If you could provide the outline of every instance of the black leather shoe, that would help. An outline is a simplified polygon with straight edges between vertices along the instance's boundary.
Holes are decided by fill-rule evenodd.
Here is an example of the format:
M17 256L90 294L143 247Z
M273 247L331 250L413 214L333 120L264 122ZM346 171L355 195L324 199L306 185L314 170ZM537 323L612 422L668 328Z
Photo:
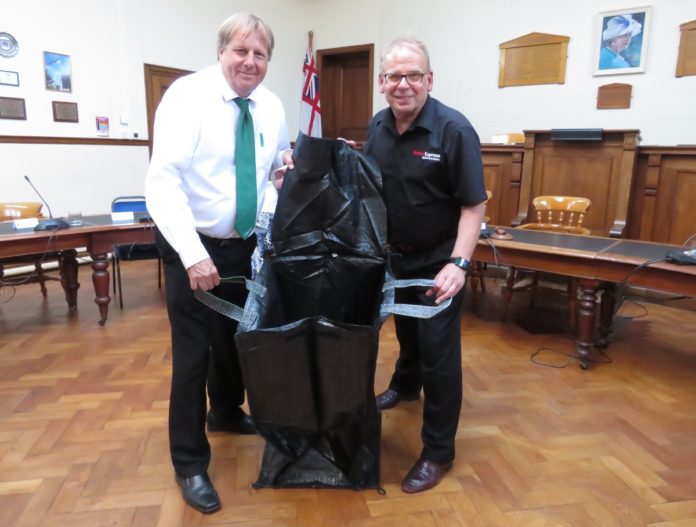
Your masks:
M452 462L440 464L420 458L414 465L407 474L403 480L401 486L402 491L408 493L414 493L424 491L434 487L439 483L443 476L452 466Z
M241 419L233 420L224 420L220 418L210 410L207 415L206 421L207 423L207 430L210 432L228 432L247 435L256 433L255 425L253 420L250 416L245 414Z
M218 511L221 507L220 499L206 473L200 474L185 478L176 475L176 480L177 484L181 489L183 498L188 505L200 512L207 514Z
M420 392L410 393L401 393L391 389L387 389L376 397L376 404L378 412L395 407L401 400L408 401L418 400L420 396Z

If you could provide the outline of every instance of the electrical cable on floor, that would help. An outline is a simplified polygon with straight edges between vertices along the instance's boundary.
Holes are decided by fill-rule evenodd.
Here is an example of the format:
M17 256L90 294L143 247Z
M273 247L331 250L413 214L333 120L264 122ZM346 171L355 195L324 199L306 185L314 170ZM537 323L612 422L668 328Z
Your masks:
M2 282L0 282L0 298L2 301L1 300L0 304L5 304L10 302L15 296L17 291L16 292L16 287L11 285L6 285ZM2 299L4 295L3 291L7 288L11 288L10 289L12 292L9 298L3 299Z
M583 359L575 353L566 353L552 348L544 347L539 348L531 355L529 359L532 364L559 369L562 369L566 367L574 361L587 363L588 364L609 364L613 362L607 353L600 348L593 346L604 360L600 360L587 357ZM555 364L548 362L544 362L535 358L543 351L547 351L567 358L566 362L562 364Z
M623 316L632 320L636 320L644 318L648 316L649 312L647 307L639 302L633 298L626 298L623 303L621 307L623 307L625 302L627 301L632 303L636 306L642 309L643 313L639 315L634 316L632 315L628 315L624 314ZM617 309L614 315L618 314L619 309Z

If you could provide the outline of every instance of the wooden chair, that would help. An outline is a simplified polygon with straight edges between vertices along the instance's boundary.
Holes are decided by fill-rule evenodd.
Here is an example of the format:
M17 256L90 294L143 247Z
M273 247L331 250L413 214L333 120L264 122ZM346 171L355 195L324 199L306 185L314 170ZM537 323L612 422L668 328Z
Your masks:
M17 219L28 218L43 218L41 211L42 203L38 202L0 202L0 221L13 221Z
M472 299L472 310L476 312L478 291L480 285L481 293L486 293L486 285L484 279L485 264L473 260L471 268L468 274L468 278ZM492 196L492 192L490 190L486 190L487 198L485 202L487 205ZM486 224L490 221L490 217L488 215L484 215L482 222Z
M585 213L592 203L588 198L569 196L538 196L533 201L537 222L519 225L521 229L540 230L560 233L580 235L590 235L590 230L582 226ZM513 294L522 291L530 291L530 307L533 307L536 294L539 288L539 273L531 271L523 271L529 276L523 281L520 271L513 267L508 270L504 292L504 304L503 321L507 316L509 304ZM578 286L577 279L568 277L566 294L568 298L570 313L570 327L574 332L576 325L577 288Z
M60 282L61 278L45 274L42 265L45 261L59 259L60 253L48 253L37 256L30 256L7 258L0 259L0 285L20 285L30 283L39 283L42 295L46 298L47 294L45 282L51 280L56 280ZM13 221L18 219L31 218L45 218L41 212L42 203L38 202L0 202L0 221ZM4 275L6 267L23 267L29 265L33 265L34 269L30 274L23 273L11 281L5 282Z

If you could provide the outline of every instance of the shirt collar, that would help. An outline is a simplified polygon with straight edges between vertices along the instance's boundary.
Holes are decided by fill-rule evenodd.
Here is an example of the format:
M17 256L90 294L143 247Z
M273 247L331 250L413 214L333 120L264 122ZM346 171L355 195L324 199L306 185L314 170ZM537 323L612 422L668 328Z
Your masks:
M222 71L222 65L218 64L217 72L218 72L217 76L219 84L222 97L225 102L228 102L240 96L230 87ZM260 86L257 86L249 95L247 98L253 103L257 102L256 101L255 95Z
M425 102L418 115L407 131L413 130L419 127L431 131L435 130L437 123L435 105L430 95L428 95ZM385 114L384 123L387 126L398 135L396 127L395 118L391 108L388 108L388 110Z

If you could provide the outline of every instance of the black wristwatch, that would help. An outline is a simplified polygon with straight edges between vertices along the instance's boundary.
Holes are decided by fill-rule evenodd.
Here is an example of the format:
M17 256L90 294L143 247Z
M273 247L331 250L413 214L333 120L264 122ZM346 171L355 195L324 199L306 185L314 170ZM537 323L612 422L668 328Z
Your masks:
M450 258L448 263L451 263L457 266L466 272L467 271L469 270L471 266L471 262L463 257L452 257L454 258Z

